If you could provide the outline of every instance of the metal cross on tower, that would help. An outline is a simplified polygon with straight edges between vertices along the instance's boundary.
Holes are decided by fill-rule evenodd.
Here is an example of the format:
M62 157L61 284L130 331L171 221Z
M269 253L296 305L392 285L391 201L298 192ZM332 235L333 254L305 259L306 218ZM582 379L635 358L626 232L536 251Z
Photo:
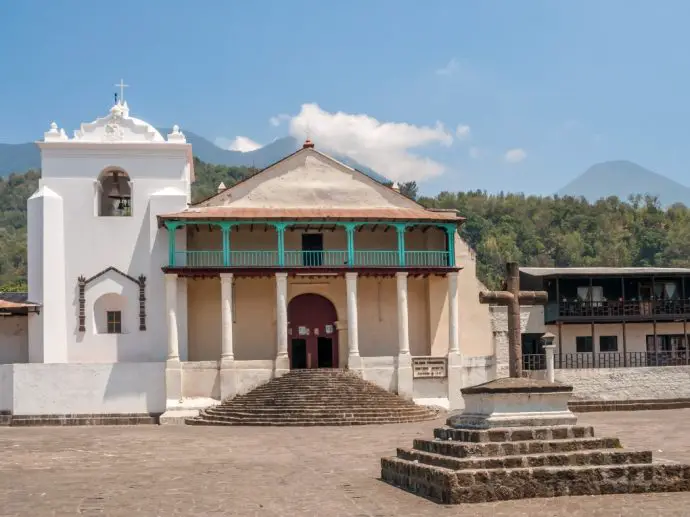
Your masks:
M507 273L505 291L485 291L479 293L480 303L508 306L509 369L509 377L518 378L522 376L522 353L520 311L520 305L546 305L549 295L544 291L520 291L519 280L519 268L517 263L511 262L506 265Z
M124 103L124 88L129 87L129 85L125 84L122 78L120 82L121 83L113 85L120 88L119 103L122 104Z

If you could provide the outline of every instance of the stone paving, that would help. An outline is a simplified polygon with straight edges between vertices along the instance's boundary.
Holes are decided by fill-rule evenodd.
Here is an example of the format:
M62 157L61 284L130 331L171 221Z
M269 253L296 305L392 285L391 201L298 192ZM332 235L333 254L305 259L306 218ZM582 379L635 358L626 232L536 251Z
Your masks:
M429 502L379 481L379 457L394 454L396 446L408 446L415 437L431 437L433 427L443 421L424 423L343 428L254 428L173 426L0 428L0 516L263 516L328 516L382 517L445 516L516 517L538 515L543 517L650 516L687 516L690 512L690 493L608 496L541 499L448 507ZM579 423L593 425L598 436L611 435L620 437L625 447L653 449L656 458L690 463L690 409L683 410L599 413L580 414Z

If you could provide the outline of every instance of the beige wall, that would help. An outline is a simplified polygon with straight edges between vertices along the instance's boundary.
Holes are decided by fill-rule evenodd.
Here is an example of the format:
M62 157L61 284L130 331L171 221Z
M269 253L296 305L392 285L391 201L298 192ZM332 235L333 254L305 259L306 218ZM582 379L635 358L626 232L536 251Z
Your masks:
M464 269L459 272L458 288L460 349L463 355L470 356L487 356L493 354L493 345L489 305L480 304L478 299L479 291L485 289L476 277L476 259L472 250L457 234L455 241L456 264Z
M654 328L652 323L626 323L626 352L646 352L646 335L654 335ZM592 336L592 326L588 324L563 324L561 332L562 340L562 353L576 353L576 336ZM619 323L614 324L594 324L594 351L599 353L599 336L618 336L618 352L623 352L623 326ZM656 324L656 335L669 334L683 334L683 322L665 322ZM548 325L547 329L557 337L554 343L558 345L559 335L558 325Z
M236 283L236 345L236 356L241 360L273 358L275 345L275 279L238 279ZM426 278L409 278L410 346L413 355L446 355L448 348L449 332L448 328L447 279L443 276L430 276ZM394 278L360 277L358 284L360 344L361 356L397 355L397 304ZM487 356L493 353L489 306L479 303L478 294L483 287L476 277L476 259L466 243L456 236L456 264L461 267L458 284L460 351L467 356ZM189 360L210 360L218 357L220 352L219 280L190 280L189 303ZM343 277L315 281L306 278L290 280L289 296L311 291L324 295L333 302L343 323L346 318L345 285ZM276 250L276 237L274 229L244 226L238 231L233 230L231 247L236 250ZM366 228L355 236L356 249L396 249L395 230L384 231L380 226L373 232ZM406 235L406 249L444 249L444 234L439 228L426 231L414 230ZM190 229L189 249L220 249L220 231L201 226L198 231ZM323 232L325 249L346 249L345 232L341 229ZM286 249L299 249L301 245L301 230L286 233ZM270 315L260 327L256 329L256 314ZM347 356L345 336L341 336L340 349L342 359Z
M0 364L20 363L24 363L28 362L28 316L18 316L4 317L0 316Z
M236 360L269 360L275 358L276 336L275 278L236 278L235 283L234 353ZM358 282L358 315L360 355L364 357L393 356L398 354L396 278L359 277ZM216 279L189 279L188 286L189 361L217 360L220 356L220 281ZM428 305L429 283L443 285L443 291L447 290L445 278L409 278L408 279L408 298L410 349L412 355L431 355L429 321L447 321L447 315L441 316L437 311L446 310L447 303ZM344 277L301 278L297 277L288 279L288 299L304 293L315 293L326 297L334 304L341 326L347 327L346 288ZM447 353L447 327L437 332L441 337L435 340L433 353L440 355ZM343 330L339 336L340 358L347 358L347 333Z

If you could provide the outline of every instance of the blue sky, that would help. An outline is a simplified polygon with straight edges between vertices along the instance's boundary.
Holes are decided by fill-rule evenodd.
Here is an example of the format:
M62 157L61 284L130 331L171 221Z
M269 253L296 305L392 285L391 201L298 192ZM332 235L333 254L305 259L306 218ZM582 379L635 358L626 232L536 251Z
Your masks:
M424 192L477 189L552 193L595 162L626 158L688 184L688 122L690 82L690 3L682 0L465 1L350 0L346 2L258 1L134 1L100 2L27 0L20 2L0 2L0 108L0 143L17 143L38 139L53 119L70 134L81 123L105 114L112 102L113 84L124 77L132 114L159 126L178 124L210 139L230 142L240 135L262 145L291 132L299 135L307 123L315 141L351 150L356 158L419 179ZM276 127L269 119L284 114Z

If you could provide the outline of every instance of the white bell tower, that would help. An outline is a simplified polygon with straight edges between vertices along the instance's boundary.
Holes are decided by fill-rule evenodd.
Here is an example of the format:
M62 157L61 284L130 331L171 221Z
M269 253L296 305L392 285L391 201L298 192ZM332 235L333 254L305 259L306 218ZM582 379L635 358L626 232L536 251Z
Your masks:
M162 267L167 262L167 235L158 226L157 215L184 209L189 201L193 170L192 149L177 125L165 139L152 125L132 116L123 95L125 84L121 80L119 97L106 116L81 125L71 138L53 122L38 145L41 151L42 174L38 189L28 201L28 266L29 300L41 304L40 314L29 316L29 361L41 363L100 363L166 361L165 293ZM185 242L178 242L179 249L185 249Z

